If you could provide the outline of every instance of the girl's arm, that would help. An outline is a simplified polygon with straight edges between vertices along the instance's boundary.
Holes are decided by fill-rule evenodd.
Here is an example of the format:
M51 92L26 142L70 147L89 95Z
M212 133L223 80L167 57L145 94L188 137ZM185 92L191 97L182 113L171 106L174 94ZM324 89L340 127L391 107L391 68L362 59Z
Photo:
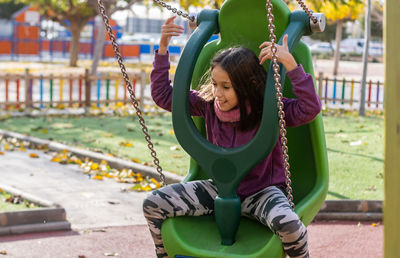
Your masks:
M297 98L298 99L293 99L283 98L286 124L288 126L295 127L310 122L318 115L321 110L321 103L316 93L312 76L305 73L302 66L297 64L293 56L289 51L287 43L288 35L286 34L283 39L283 44L281 45L276 44L278 61L284 65L287 71L286 75L288 76L292 83L293 91ZM272 58L271 42L265 42L260 45L261 51L259 56L260 64L262 64L267 60Z
M174 17L170 17L162 27L162 33L160 41L159 48L156 52L153 64L153 69L150 76L151 82L151 94L153 99L156 104L167 111L171 111L172 103L172 89L171 82L169 78L169 69L170 67L168 49L169 42L171 37L179 35L184 28L173 23ZM196 91L190 91L189 102L191 116L204 116L204 101L198 96Z
M285 115L285 119L287 126L296 127L310 122L320 113L321 109L321 103L319 98L316 93L312 76L310 74L306 74L302 66L298 65L297 67L286 74L289 78L291 80L293 93L296 95L297 99L283 98L284 107Z

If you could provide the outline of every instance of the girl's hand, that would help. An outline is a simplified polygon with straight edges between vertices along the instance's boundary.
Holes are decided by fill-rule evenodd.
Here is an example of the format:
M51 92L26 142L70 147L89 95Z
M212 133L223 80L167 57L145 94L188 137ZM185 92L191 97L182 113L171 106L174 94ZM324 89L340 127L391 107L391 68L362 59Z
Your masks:
M170 40L172 36L177 36L181 35L184 31L184 28L174 23L174 18L175 20L176 16L171 16L173 17L168 18L162 27L161 32L161 36L159 44L159 48L158 53L161 54L166 54Z
M287 71L291 71L297 67L297 63L292 55L289 51L287 42L288 36L288 34L285 34L282 46L277 44L274 45L278 48L276 54L278 58L278 62L282 63L286 69ZM262 64L269 59L271 60L272 58L271 42L266 41L260 45L261 51L259 55L260 64Z

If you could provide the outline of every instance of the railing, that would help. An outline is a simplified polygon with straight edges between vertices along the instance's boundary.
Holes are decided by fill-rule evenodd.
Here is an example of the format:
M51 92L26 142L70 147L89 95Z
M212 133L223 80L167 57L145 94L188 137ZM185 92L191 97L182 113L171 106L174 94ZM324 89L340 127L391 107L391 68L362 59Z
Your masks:
M24 74L0 74L0 106L5 110L16 108L53 108L62 106L65 107L91 107L93 103L98 107L103 104L108 105L111 103L121 102L125 104L130 101L129 93L126 87L125 82L121 75L108 73L94 76L90 76L87 68L83 74L53 75L33 75L27 68ZM144 70L130 75L133 90L138 98L142 110L145 101L149 100L149 95L145 93L145 89L148 82L148 74ZM137 86L141 89L137 93Z
M357 81L353 79L339 78L335 77L333 78L324 77L323 73L319 73L316 79L318 91L318 94L325 107L352 109L356 109L359 107L360 99L360 95L361 81ZM379 81L366 80L366 94L365 99L366 109L375 109L382 110L384 107L384 83L378 80Z
M88 70L81 74L43 75L31 74L27 68L24 74L0 74L0 107L4 110L8 110L24 108L43 108L70 107L91 107L93 104L97 106L120 102L125 104L131 101L123 79L119 73L108 73L94 76L90 76ZM361 82L344 78L332 78L324 77L321 72L316 79L318 94L324 107L334 108L355 109L359 108ZM154 104L150 97L149 78L149 74L143 70L129 75L131 79L134 92L139 101L142 110L145 102L150 105ZM366 100L365 98L366 109L382 110L384 108L383 104L384 92L384 83L380 81L374 81L368 80L366 87Z

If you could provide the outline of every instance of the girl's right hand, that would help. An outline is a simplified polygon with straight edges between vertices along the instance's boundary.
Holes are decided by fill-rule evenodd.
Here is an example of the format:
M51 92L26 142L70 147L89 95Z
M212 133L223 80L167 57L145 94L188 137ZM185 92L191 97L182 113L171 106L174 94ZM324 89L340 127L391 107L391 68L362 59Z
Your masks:
M161 32L161 36L160 40L158 53L163 55L167 53L169 43L172 36L177 36L181 35L184 31L184 28L174 23L174 18L175 20L176 16L171 16L173 17L168 18L162 27Z

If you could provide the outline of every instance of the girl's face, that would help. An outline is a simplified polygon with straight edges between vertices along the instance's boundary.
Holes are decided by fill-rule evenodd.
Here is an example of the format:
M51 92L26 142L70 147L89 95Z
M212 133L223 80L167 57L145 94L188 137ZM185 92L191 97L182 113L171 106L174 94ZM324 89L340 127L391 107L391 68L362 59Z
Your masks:
M229 77L225 70L218 65L212 69L211 75L213 86L213 95L218 105L222 111L228 111L238 106L238 99L235 91L232 85Z

